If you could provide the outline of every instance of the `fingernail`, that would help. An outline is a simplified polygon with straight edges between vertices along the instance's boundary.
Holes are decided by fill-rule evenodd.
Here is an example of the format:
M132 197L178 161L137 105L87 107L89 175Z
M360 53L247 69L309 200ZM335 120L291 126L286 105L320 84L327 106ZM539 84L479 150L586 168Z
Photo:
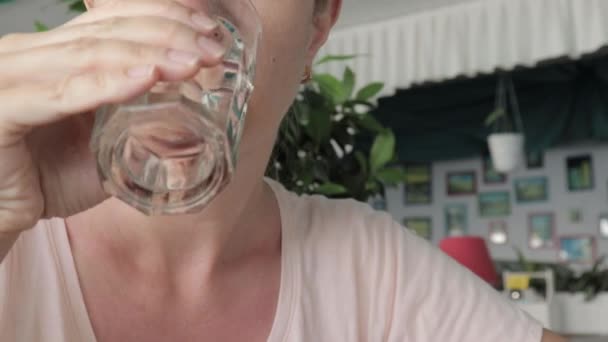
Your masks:
M127 75L132 78L144 78L149 77L153 74L154 68L153 66L137 66L131 68L127 71Z
M195 26L202 29L206 31L211 31L217 28L218 24L217 21L216 21L204 14L199 12L192 14L191 19Z
M223 56L225 52L224 48L221 44L214 40L208 37L204 36L200 36L198 39L198 44L200 48L212 58L219 58Z
M167 54L169 59L174 62L191 66L197 64L199 60L199 57L195 54L189 52L171 49L169 49Z

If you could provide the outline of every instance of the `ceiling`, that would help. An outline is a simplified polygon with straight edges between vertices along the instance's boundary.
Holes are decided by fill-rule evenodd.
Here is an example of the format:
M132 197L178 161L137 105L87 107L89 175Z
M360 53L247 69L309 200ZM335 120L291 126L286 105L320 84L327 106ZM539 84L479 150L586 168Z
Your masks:
M343 10L337 26L340 28L387 19L445 6L449 6L455 4L481 0L343 0Z

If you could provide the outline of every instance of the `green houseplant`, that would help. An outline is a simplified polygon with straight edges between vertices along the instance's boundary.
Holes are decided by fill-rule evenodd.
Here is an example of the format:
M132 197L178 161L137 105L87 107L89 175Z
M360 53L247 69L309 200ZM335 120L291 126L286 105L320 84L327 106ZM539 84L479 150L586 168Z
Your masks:
M555 287L557 292L576 294L580 293L584 294L584 300L588 302L592 301L602 293L608 293L608 270L605 266L605 256L600 257L591 268L583 272L575 272L572 268L562 264L532 262L526 258L521 250L514 248L518 258L518 262L498 262L498 270L506 270L520 272L532 272L543 271L549 269L553 271L555 279ZM541 292L544 290L544 284L533 281L530 285Z
M345 67L343 75L340 79L332 75L323 73L314 73L311 82L304 86L281 126L276 146L267 172L268 176L277 180L289 189L298 193L321 194L331 197L347 197L365 201L374 196L383 194L385 185L395 185L403 181L405 177L403 168L395 165L395 138L392 131L382 126L372 115L376 107L371 101L383 88L383 83L371 83L355 91L356 76L350 67ZM355 56L327 56L319 61L317 65L350 59Z
M523 124L520 113L519 106L513 82L510 76L505 73L499 76L496 98L496 103L495 110L487 116L485 125L493 131L488 137L488 144L494 167L497 171L505 173L515 170L524 160L525 141L523 131Z

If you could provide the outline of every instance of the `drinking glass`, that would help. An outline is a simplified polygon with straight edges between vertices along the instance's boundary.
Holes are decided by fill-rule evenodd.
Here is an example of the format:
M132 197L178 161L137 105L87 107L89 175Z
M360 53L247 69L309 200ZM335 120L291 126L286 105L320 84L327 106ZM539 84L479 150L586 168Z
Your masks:
M239 142L243 129L249 99L252 92L257 48L261 33L261 24L255 8L250 0L201 0L204 12L220 23L214 35L228 47L222 62L218 66L201 68L194 78L179 82L158 82L150 91L125 103L104 105L96 113L91 143L102 185L105 191L144 213L150 215L185 214L200 211L229 183L237 163Z

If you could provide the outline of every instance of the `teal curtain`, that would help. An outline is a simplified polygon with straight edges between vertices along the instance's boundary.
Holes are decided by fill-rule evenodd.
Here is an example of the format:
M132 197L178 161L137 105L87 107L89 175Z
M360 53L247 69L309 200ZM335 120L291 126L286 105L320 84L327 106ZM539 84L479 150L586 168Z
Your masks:
M384 124L394 129L397 139L399 153L401 161L436 161L480 156L487 151L486 138L490 131L484 124L485 118L494 109L498 74L466 79L459 79L437 84L431 84L398 91L393 96L380 99L376 116ZM573 61L552 62L533 68L518 68L511 73L521 110L527 143L526 148L531 152L539 152L551 147L581 141L608 141L608 58L604 55Z

